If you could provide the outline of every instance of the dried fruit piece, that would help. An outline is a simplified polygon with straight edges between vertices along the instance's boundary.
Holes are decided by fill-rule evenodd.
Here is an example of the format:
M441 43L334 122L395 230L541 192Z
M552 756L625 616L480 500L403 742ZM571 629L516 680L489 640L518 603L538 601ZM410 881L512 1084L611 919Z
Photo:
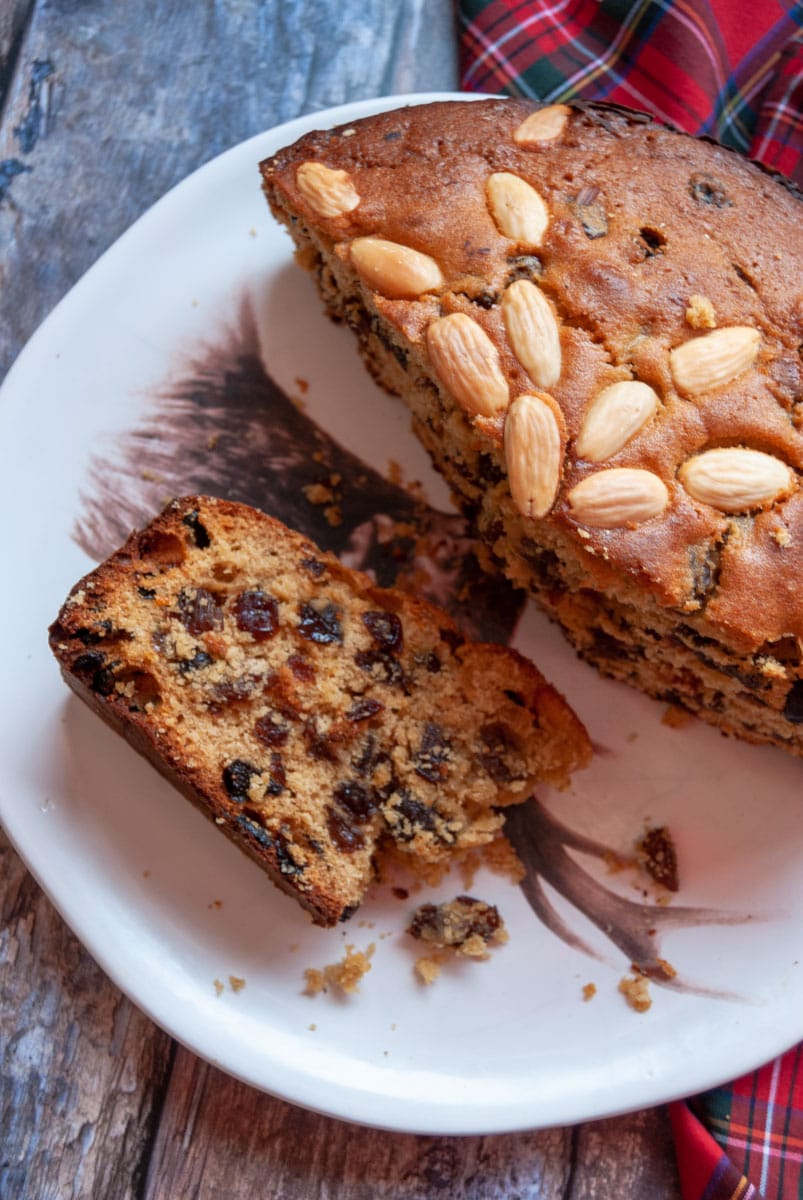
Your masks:
M761 339L758 331L750 326L727 326L690 340L670 351L670 368L674 382L678 390L693 395L707 391L729 382L753 363L757 356Z
M250 633L257 643L275 636L279 628L279 615L278 602L274 597L259 588L239 593L234 602L235 621L239 630Z
M790 492L794 484L794 473L786 464L773 456L762 452L740 447L722 447L706 451L688 460L677 472L682 484L693 498L728 513L735 513L766 506Z
M524 248L539 248L549 223L549 214L546 204L538 192L522 178L509 172L497 172L490 175L486 182L486 198L490 212L499 230L503 235Z
M563 441L562 418L553 398L542 394L525 394L518 397L511 406L505 423L504 444L509 484L512 497L519 511L526 517L542 518L551 509L559 485L563 456Z
M668 504L669 494L665 484L658 476L646 470L634 468L609 468L587 476L570 491L568 499L573 515L580 524L597 528L618 528L642 523L660 514Z
M537 387L548 388L557 384L561 370L561 351L559 329L553 309L543 292L532 282L520 279L512 283L506 290L502 303L502 313L509 340L514 352Z
M516 144L526 146L534 145L555 140L560 137L564 130L571 112L570 108L563 104L555 104L540 109L530 114L513 133L513 139Z
M296 183L303 197L319 216L327 218L337 217L354 210L360 204L360 197L355 189L349 173L344 170L330 168L318 162L306 161L299 166L296 173Z
M427 329L427 346L436 372L442 383L470 414L491 417L505 410L509 401L509 386L501 369L498 351L489 337L477 322L464 313L456 313L434 320Z
M390 299L416 298L422 294L443 287L445 282L442 272L434 259L427 255L398 243L380 238L370 236L354 239L348 248L351 260L361 279L371 288Z
M582 428L576 443L577 457L593 462L603 461L615 454L635 435L654 414L658 406L658 396L652 387L638 380L623 380L604 388L593 400L585 416Z

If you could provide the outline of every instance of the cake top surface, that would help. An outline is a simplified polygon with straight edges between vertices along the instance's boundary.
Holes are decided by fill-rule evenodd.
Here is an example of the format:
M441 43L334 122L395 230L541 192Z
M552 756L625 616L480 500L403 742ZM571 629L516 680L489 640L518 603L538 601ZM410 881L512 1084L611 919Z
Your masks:
M795 583L803 567L803 505L799 483L803 462L803 247L801 199L791 188L730 150L661 127L643 116L604 106L536 106L526 101L489 99L404 108L308 136L261 165L266 192L275 209L306 225L320 244L355 269L370 305L411 344L490 450L503 456L512 497L526 520L556 527L573 538L597 584L616 581L710 623L743 649L755 651L788 638L803 640L803 600Z

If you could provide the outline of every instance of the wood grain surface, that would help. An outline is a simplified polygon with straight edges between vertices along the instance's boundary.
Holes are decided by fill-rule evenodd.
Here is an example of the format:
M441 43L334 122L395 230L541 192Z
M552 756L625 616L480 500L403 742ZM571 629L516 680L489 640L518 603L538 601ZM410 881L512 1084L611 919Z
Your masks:
M121 995L78 943L0 833L0 1200L174 1200L178 1198L417 1198L571 1200L676 1200L679 1194L666 1113L658 1109L572 1128L470 1138L422 1137L362 1129L294 1107L233 1080L174 1043ZM250 0L139 0L137 4L96 0L0 0L0 378L44 317L97 257L160 195L209 158L252 134L302 113L373 95L457 87L455 21L449 0L329 0L258 3Z

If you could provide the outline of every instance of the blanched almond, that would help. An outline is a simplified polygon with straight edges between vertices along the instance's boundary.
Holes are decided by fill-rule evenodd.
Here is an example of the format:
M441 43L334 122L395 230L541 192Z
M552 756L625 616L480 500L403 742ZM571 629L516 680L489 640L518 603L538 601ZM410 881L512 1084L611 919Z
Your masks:
M353 185L350 175L344 170L334 169L314 161L301 163L296 172L296 184L305 199L318 215L328 218L337 217L355 209L360 204L360 197Z
M706 451L688 460L677 472L682 484L693 498L728 513L736 513L766 506L790 492L794 484L795 475L786 464L773 456L762 452L740 447L722 447Z
M416 298L422 294L443 287L445 281L440 268L432 257L398 243L371 236L353 239L349 247L350 258L361 279L372 289L391 299Z
M536 249L540 247L549 222L549 212L543 199L533 187L517 175L507 172L497 172L490 175L486 182L486 198L490 212L500 232L521 247Z
M498 352L494 344L479 324L463 313L456 313L434 320L427 329L427 343L430 357L439 379L471 415L494 416L506 409L509 401L509 386L501 368Z
M647 470L632 468L608 468L587 476L571 490L568 497L569 505L576 520L587 526L599 528L617 528L640 524L662 513L668 504L669 496L667 487L659 477Z
M522 394L514 400L505 419L504 446L509 484L513 500L520 512L526 517L537 518L544 516L551 508L557 492L561 474L564 441L562 416L554 400L543 394Z
M557 384L561 370L561 350L558 323L551 305L541 290L529 280L517 280L508 287L502 300L502 313L510 344L515 354L537 387L547 389Z
M748 326L729 326L713 330L708 334L690 340L670 351L670 368L674 382L679 391L693 395L707 391L729 382L753 363L757 356L761 340L758 330Z
M526 146L551 141L561 136L572 110L567 106L562 104L555 104L540 109L530 114L514 132L513 139L516 144Z
M593 462L600 462L616 454L653 415L658 406L658 395L648 384L635 380L624 380L608 386L597 394L586 413L581 431L576 443L577 457Z

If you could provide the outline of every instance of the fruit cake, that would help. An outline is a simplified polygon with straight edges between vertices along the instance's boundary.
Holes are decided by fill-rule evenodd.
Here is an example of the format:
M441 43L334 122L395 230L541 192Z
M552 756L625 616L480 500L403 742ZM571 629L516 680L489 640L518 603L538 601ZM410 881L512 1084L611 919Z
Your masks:
M294 237L299 263L313 273L328 312L354 329L367 367L384 387L406 398L417 432L497 564L534 595L584 658L608 675L694 712L729 733L803 752L803 498L799 484L803 460L803 204L794 188L733 152L663 127L645 115L604 105L536 105L524 100L488 99L408 107L307 136L260 164L264 191L274 214Z
M74 587L50 631L50 645L70 686L267 871L277 885L297 899L319 924L330 925L352 914L364 896L383 846L436 865L497 836L504 819L498 808L525 799L539 780L565 787L571 772L591 757L587 733L567 704L528 660L504 646L465 641L447 613L399 590L382 589L269 516L242 504L197 496L177 500Z

